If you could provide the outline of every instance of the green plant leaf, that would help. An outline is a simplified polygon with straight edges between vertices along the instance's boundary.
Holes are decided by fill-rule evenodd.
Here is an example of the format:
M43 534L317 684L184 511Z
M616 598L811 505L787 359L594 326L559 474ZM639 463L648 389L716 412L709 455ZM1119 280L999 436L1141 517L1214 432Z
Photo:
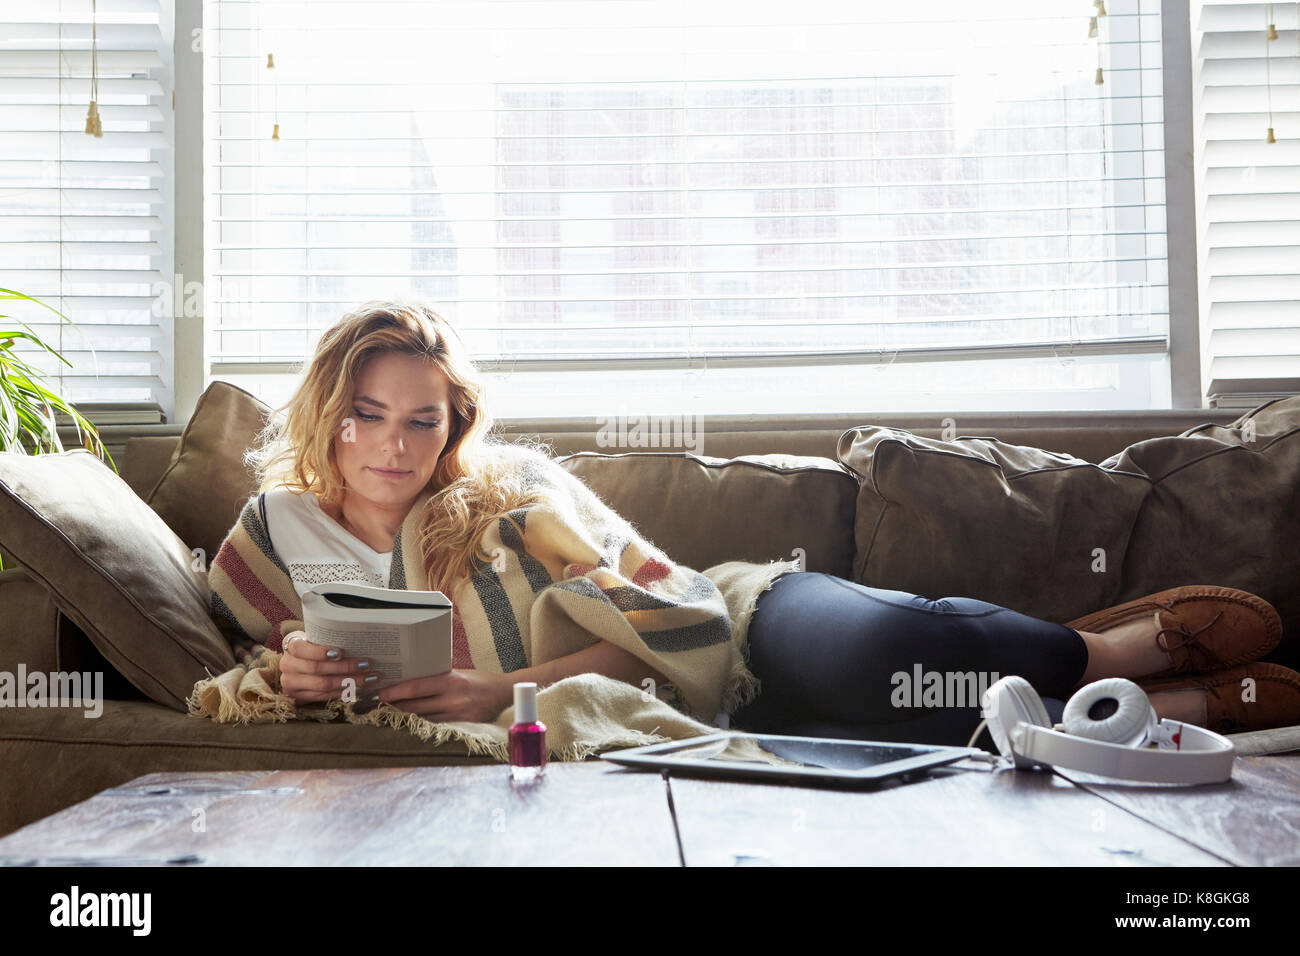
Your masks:
M31 443L33 454L64 451L55 417L60 411L70 417L82 446L110 464L118 472L116 463L103 444L96 427L69 402L41 383L47 376L21 359L12 347L18 339L26 339L52 355L69 368L74 367L70 361L47 343L28 324L13 318L26 331L6 330L0 332L0 447L25 453L24 438ZM78 330L87 345L97 366L95 349L73 320L41 300L13 290L0 288L0 300L21 300L38 304Z
M48 420L41 416L36 415L31 408L20 408L20 415L23 421L23 431L27 436L32 445L32 454L40 454L47 449L51 452L63 451L56 432L51 432Z
M64 356L44 342L38 335L28 332L13 331L0 334L8 340L3 347L8 348L19 338L27 339L54 356L70 368L74 366ZM23 362L15 353L5 353L16 362Z
M0 300L11 299L29 301L46 309L77 330L82 337L92 355L92 359L97 367L97 355L92 344L80 329L77 323L58 310L39 299L8 289L0 288ZM18 319L13 319L30 333L30 338L70 367L70 363L56 350L43 341L27 324Z
M0 380L0 420L0 450L10 451L17 439L19 426L19 417L12 398L2 380Z

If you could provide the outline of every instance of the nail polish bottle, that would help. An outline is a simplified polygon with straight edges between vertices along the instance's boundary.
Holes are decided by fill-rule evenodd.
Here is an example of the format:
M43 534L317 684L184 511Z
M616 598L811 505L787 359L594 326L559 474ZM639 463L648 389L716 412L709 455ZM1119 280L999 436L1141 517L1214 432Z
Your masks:
M547 753L546 736L546 726L537 719L538 714L536 700L537 686L535 682L520 682L514 684L514 722L509 729L508 743L511 781L527 782L534 780L544 773Z

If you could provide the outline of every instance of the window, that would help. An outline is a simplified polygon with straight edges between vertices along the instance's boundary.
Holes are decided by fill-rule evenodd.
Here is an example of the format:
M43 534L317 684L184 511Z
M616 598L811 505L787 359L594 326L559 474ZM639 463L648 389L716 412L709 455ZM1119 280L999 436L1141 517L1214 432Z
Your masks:
M0 16L0 269L0 285L39 298L77 323L75 329L31 302L3 302L5 313L26 323L71 363L72 368L24 341L16 347L26 361L48 375L62 395L101 422L146 421L171 413L171 312L157 304L171 301L163 264L171 262L170 169L171 107L169 91L170 31L156 0L101 0L97 3L98 101L102 137L84 133L91 94L92 0L8 4ZM95 405L131 406L111 417L94 413Z
M826 2L456 0L452 3L208 0L205 9L205 229L210 373L282 402L321 332L359 302L412 292L428 298L461 329L493 383L493 410L502 417L603 414L612 395L635 411L762 413L908 409L1166 407L1170 398L1160 16L1157 0L1111 0L1091 39L1087 4L1057 2L886 4Z
M1300 392L1300 44L1299 3L1195 2L1192 7L1195 81L1194 85L1199 297L1206 358L1202 372L1205 392L1216 406L1252 407L1273 397ZM1278 38L1268 40L1268 24L1273 23ZM1266 141L1271 126L1275 142Z

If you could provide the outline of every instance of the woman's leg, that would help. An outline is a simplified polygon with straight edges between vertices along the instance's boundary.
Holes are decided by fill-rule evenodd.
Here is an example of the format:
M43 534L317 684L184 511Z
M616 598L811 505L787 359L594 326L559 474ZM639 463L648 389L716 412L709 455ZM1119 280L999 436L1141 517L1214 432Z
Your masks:
M732 715L732 727L746 731L965 745L980 720L980 693L1002 676L1021 674L1040 693L1053 720L1059 720L1064 701L1081 679L1088 665L1088 647L1075 630L988 603L961 597L931 600L906 592L866 587L823 572L795 572L781 577L760 598L748 631L749 664L761 683L759 697Z

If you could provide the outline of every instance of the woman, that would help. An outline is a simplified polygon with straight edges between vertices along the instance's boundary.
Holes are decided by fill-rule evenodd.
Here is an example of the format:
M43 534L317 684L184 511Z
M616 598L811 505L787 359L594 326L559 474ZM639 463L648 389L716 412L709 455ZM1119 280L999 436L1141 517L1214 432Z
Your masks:
M1182 589L1161 604L1124 609L1090 631L1048 622L969 598L931 600L901 592L869 588L824 573L783 573L760 595L747 632L748 663L762 690L732 714L731 726L747 731L963 744L979 720L978 701L921 701L917 695L897 694L899 674L977 672L989 681L1020 673L1041 693L1055 721L1071 691L1101 677L1147 678L1190 671L1215 673L1152 686L1151 701L1159 714L1205 726L1278 720L1279 709L1300 704L1300 676L1269 664L1237 669L1265 685L1269 708L1245 709L1224 698L1242 676L1226 669L1257 659L1281 638L1276 612L1260 598L1230 589ZM248 455L265 491L258 528L267 532L276 564L287 571L299 596L317 582L354 580L379 586L407 586L388 580L396 539L418 498L435 495L421 526L420 552L431 587L449 594L472 573L484 527L534 500L521 485L492 465L482 386L455 330L440 316L419 302L370 303L349 314L323 335L301 387ZM569 676L593 671L637 686L673 683L643 658L606 640L529 666L505 666L502 672L468 666L387 687L378 699L436 721L493 721L512 701L512 686L521 679L545 685ZM307 641L298 629L282 633L281 690L299 703L331 700L377 679L368 662ZM213 615L232 623L231 605L251 596L257 584L224 566L226 546L215 561Z

